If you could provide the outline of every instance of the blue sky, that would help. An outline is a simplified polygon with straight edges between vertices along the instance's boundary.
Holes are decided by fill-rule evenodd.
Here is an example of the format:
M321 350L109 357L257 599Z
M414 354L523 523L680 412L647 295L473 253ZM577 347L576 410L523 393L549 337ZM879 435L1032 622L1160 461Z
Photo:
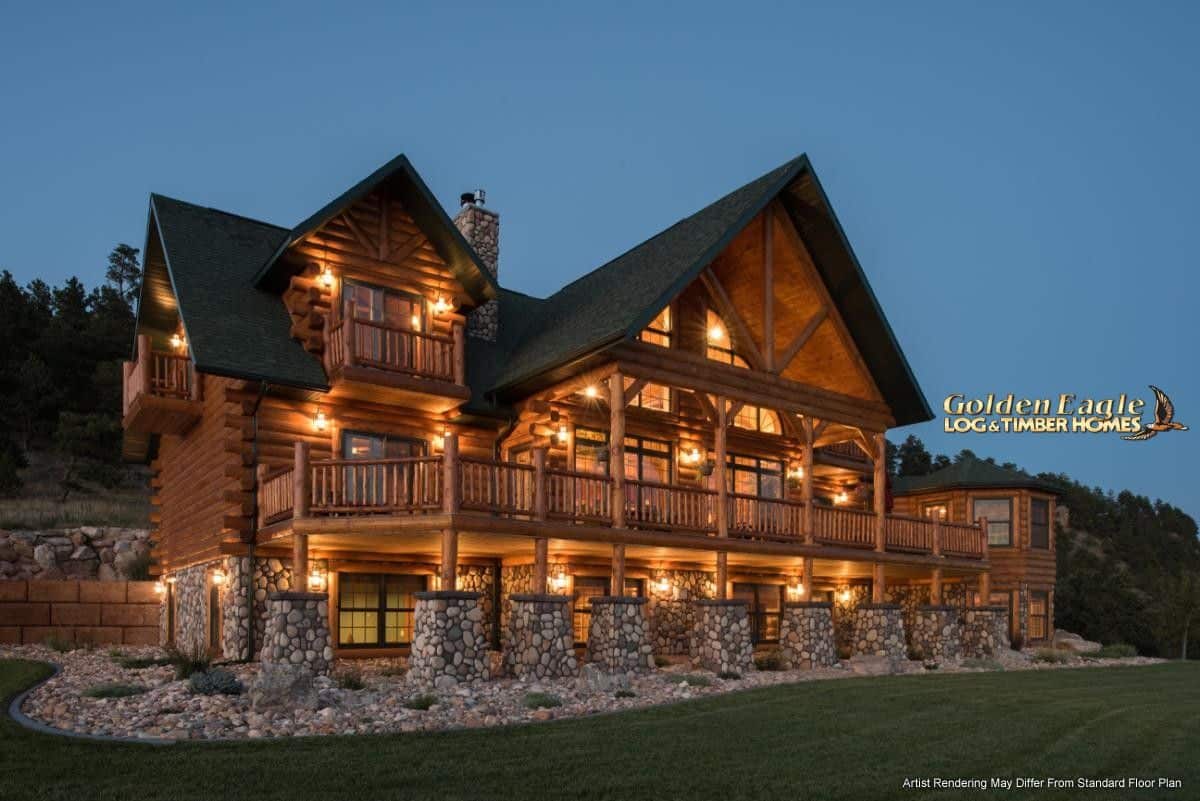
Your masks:
M515 289L543 295L798 152L808 152L935 412L950 392L1149 396L1148 383L1166 388L1191 431L1130 444L1112 435L946 435L937 421L892 433L917 432L936 450L971 449L1036 470L1064 471L1088 483L1161 497L1197 514L1195 462L1200 441L1196 229L1200 213L1200 103L1200 5L1185 3L870 4L724 3L486 5L458 4L236 4L8 5L0 32L0 264L21 279L100 281L106 254L118 240L143 245L148 192L154 191L290 226L396 153L406 152L448 209L461 191L482 185L502 218L502 281Z

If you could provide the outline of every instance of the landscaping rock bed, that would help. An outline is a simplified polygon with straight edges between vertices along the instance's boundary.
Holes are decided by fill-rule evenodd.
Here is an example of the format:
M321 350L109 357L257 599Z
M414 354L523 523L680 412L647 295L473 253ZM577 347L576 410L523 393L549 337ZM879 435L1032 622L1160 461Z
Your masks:
M63 671L32 692L23 705L24 714L51 727L75 732L128 737L192 740L350 734L370 734L498 726L639 708L770 685L852 677L857 673L846 663L822 669L790 671L746 671L739 679L721 677L688 667L684 660L652 672L621 675L615 682L591 677L524 680L504 678L435 691L409 680L404 659L338 660L331 675L313 679L316 702L290 707L253 706L251 690L239 695L198 695L165 664L138 669L119 667L114 653L102 649L59 652L42 646L2 646L0 657L56 662ZM1006 669L1052 669L1152 664L1163 661L1139 657L1103 660L1071 655L1063 663L1038 661L1030 655L1008 650L993 660L942 664L931 672L919 662L900 662L888 672L911 673ZM256 664L223 664L246 688L253 688L261 667ZM87 692L116 686L135 688L135 694L118 697L90 697ZM150 659L163 656L157 648L121 648L122 656Z

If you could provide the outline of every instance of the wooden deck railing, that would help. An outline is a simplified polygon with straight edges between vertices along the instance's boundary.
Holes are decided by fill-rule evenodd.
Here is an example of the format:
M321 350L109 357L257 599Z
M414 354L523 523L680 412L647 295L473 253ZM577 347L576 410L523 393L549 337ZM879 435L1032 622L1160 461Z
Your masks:
M804 503L779 499L771 499L736 493L728 493L729 510L728 517L730 535L761 537L789 540L802 538Z
M459 461L460 467L459 501L461 509L488 512L509 516L531 516L534 510L534 468L530 465L462 457Z
M193 365L188 355L153 349L149 335L139 335L137 339L137 356L135 361L125 362L123 381L123 415L127 413L135 398L140 395L186 400L198 400L198 386L195 381Z
M935 544L935 531L936 525L932 519L897 515L890 515L886 518L885 529L885 542L887 550L917 553L933 553Z
M606 475L565 470L547 469L546 473L547 499L547 509L549 518L609 525L612 521L612 484Z
M393 327L380 322L347 317L330 319L326 323L326 366L330 373L341 367L360 366L465 385L465 356L462 326L455 322L450 336Z
M815 539L822 543L854 547L873 548L875 544L875 535L876 517L872 512L861 510L813 505Z
M645 481L625 480L624 493L626 522L630 527L715 532L717 527L716 513L717 493L713 490Z
M941 522L941 551L944 555L971 558L983 558L986 554L984 537L987 535L979 524L970 524Z
M439 456L380 459L319 460L311 462L311 490L309 510L313 515L378 514L392 514L436 511L442 507L442 461Z
M388 459L308 460L307 446L297 445L296 467L260 471L258 494L260 522L264 526L294 516L445 513L452 514L461 510L544 522L549 526L568 523L613 526L614 485L608 476L546 467L544 457L531 465L457 455L457 440L447 435L445 455ZM621 492L626 528L718 534L718 492L705 488L625 479ZM883 547L887 551L982 559L988 556L982 527L889 514L883 521ZM726 511L729 536L803 542L805 505L796 501L728 492ZM820 544L867 549L876 549L879 519L872 511L816 505L812 509L813 540Z
M868 461L868 457L858 445L850 441L821 446L815 449L817 455L825 454L858 461Z

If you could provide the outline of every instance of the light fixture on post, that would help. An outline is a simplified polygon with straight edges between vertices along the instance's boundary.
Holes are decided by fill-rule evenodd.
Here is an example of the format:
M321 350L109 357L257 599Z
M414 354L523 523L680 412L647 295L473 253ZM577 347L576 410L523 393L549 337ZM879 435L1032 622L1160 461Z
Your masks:
M323 408L318 406L314 414L312 424L315 431L324 432L328 429L329 421Z
M798 480L802 480L804 476L804 470L802 466L798 465L793 465L788 471L788 478Z

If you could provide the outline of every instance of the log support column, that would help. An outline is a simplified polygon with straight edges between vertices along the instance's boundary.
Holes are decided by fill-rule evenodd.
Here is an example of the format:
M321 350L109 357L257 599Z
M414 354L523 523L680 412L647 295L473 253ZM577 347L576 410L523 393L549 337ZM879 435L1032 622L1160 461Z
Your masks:
M803 506L802 511L802 533L805 544L814 544L813 476L814 444L814 421L810 415L805 415L801 422L805 444L802 465L801 489Z
M872 587L872 604L881 604L885 602L886 596L886 583L884 567L882 563L877 562L873 564Z
M609 471L612 488L612 497L611 510L613 527L617 529L625 528L624 462L625 414L624 376L619 372L615 372L608 378L609 392L610 418L609 453Z
M875 520L875 551L880 552L886 551L886 504L887 480L886 438L883 433L878 433L873 436L874 465L873 484L873 493Z
M714 472L716 487L716 512L717 536L719 540L728 538L728 488L726 472L727 468L727 438L728 410L725 397L716 396L717 425L714 434L715 465ZM727 598L728 573L727 562L727 552L721 550L716 554L715 587L716 599L723 600Z

